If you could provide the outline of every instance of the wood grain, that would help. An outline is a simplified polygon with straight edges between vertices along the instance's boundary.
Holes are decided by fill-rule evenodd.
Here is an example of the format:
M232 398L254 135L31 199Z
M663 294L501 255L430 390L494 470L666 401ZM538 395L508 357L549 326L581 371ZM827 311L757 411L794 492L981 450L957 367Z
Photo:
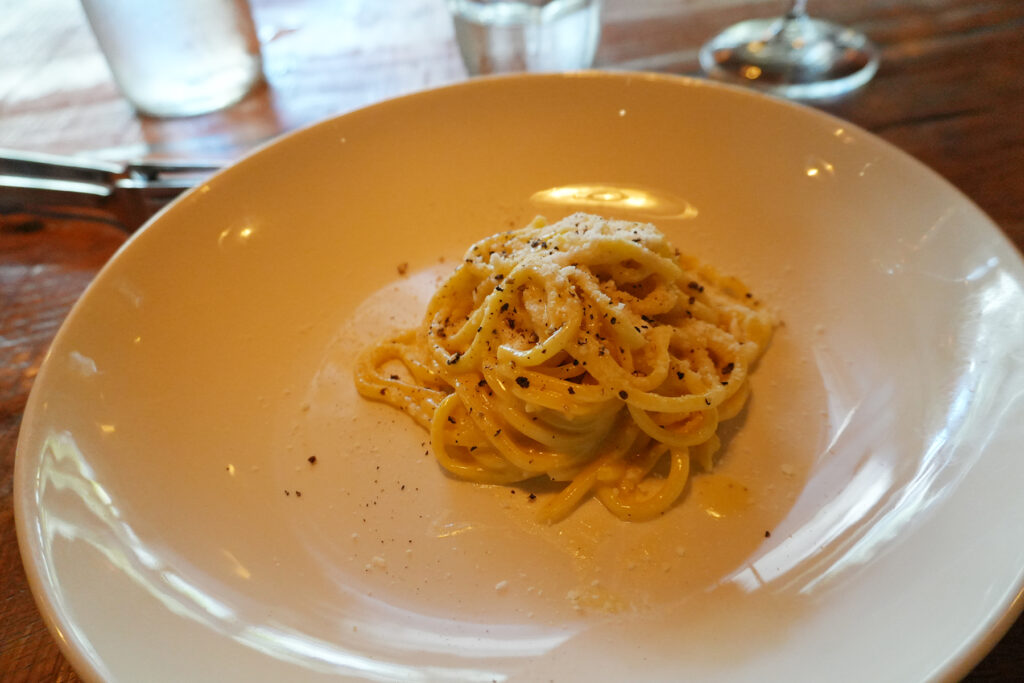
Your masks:
M231 110L177 121L138 118L117 92L75 0L40 0L32 3L4 3L0 39L0 147L113 159L174 157L232 160L266 140L317 120L387 98L465 79L443 0L347 0L261 0L252 2L265 54L267 85ZM866 30L882 50L883 64L876 78L855 96L818 106L878 134L937 171L986 211L1020 250L1024 246L1024 3L1014 0L868 0L856 3L822 0L810 5L817 14ZM12 509L12 485L16 440L27 396L46 350L73 303L125 238L121 232L101 221L0 213L0 587L0 681L78 681L35 608L18 553ZM728 24L746 17L773 15L783 3L751 0L608 0L597 67L696 74L696 53L701 42ZM1024 621L1019 621L965 679L972 682L1024 680Z

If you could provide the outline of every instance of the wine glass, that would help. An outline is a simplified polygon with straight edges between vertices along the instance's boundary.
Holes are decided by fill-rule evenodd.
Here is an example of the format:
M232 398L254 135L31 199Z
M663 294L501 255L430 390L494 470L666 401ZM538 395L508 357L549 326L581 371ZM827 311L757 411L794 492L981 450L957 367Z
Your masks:
M795 99L821 99L841 96L867 83L877 71L879 60L878 50L864 34L843 26L810 17L806 10L807 0L794 0L788 12L780 18L746 20L727 28L702 47L699 54L701 67L709 77L735 83L742 83L773 94Z

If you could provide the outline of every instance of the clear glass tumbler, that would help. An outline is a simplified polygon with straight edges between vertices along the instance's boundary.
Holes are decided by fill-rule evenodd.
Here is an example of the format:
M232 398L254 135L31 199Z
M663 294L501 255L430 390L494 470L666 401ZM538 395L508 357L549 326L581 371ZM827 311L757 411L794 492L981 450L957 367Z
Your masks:
M113 75L122 93L141 114L162 117L191 116L218 110L242 100L263 78L261 52L250 9L246 0L82 0L83 8Z
M518 71L549 72L571 71L589 68L593 62L600 38L602 0L447 0L454 24L456 39L469 75L478 75Z

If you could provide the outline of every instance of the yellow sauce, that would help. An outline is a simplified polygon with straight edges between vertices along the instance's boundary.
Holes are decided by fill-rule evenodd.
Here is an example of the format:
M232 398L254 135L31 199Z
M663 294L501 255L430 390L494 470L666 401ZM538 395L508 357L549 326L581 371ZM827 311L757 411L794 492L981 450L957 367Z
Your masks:
M749 508L752 502L752 494L749 487L730 477L719 474L707 474L693 478L693 495L698 504L708 515L717 519L738 514Z

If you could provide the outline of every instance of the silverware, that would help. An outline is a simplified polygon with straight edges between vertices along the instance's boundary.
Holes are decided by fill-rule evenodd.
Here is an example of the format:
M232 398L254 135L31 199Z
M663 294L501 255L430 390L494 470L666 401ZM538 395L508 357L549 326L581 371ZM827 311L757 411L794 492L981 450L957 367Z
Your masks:
M88 209L109 215L111 222L128 232L133 232L164 205L220 168L221 164L214 162L142 162L121 164L45 154L31 153L0 149L0 213L28 212L42 215L96 218L93 213L76 214L74 209Z

